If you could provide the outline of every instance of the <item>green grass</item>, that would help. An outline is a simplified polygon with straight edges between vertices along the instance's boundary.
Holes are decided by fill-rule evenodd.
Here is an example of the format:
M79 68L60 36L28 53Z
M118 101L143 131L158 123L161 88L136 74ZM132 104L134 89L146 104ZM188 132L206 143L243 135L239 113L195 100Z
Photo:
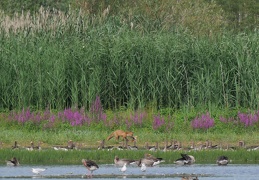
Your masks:
M62 130L55 132L42 131L34 132L30 132L23 130L19 130L17 129L13 130L1 129L0 139L3 143L2 147L5 148L10 149L13 144L14 146L14 141L17 141L20 146L23 147L30 146L30 142L33 141L36 146L40 140L43 142L42 147L45 148L51 148L55 145L67 145L68 140L72 140L77 143L81 144L82 148L96 148L100 145L100 141L107 138L111 131L84 130ZM214 133L206 132L208 133L195 132L189 133L191 132L173 133L175 132L167 133L156 133L153 131L149 131L140 129L136 129L133 134L137 136L137 145L140 147L144 147L147 141L150 145L154 145L158 142L160 147L163 148L165 144L163 143L167 140L169 144L171 140L180 141L184 147L190 147L192 142L196 144L200 143L205 144L206 140L212 141L214 145L217 144L226 147L226 145L233 146L238 146L239 141L243 140L247 146L258 145L256 137L258 136L258 132L243 133L239 134L229 132L227 133ZM121 142L117 142L114 138L110 140L105 142L105 146L112 145L118 146L123 144ZM132 145L131 141L129 144Z
M181 157L180 153L187 153L194 156L197 164L212 164L216 163L217 157L223 155L228 156L231 161L230 163L237 164L257 164L259 161L259 151L251 151L249 152L245 150L228 151L216 150L190 151L192 152L181 151L163 152L161 151L153 152L142 150L135 151L125 150L114 150L110 151L102 150L78 150L62 151L58 151L51 149L46 149L39 151L16 150L4 149L0 149L0 162L4 163L4 161L12 158L13 157L17 157L21 164L81 164L81 159L85 158L94 160L100 164L112 164L115 162L113 160L115 156L119 156L121 158L135 159L137 160L143 157L145 153L149 153L157 157L165 158L165 164L173 164L175 160Z

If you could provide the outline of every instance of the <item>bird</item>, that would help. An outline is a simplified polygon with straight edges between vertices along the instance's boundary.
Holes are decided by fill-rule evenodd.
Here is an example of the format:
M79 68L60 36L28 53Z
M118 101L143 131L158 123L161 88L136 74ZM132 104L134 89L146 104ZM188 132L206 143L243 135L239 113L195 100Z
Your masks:
M19 164L19 162L17 158L15 157L14 156L11 160L7 160L6 163L8 166L18 166Z
M127 149L132 150L138 150L138 147L134 145L132 146L128 145L127 148Z
M40 173L45 171L47 169L45 168L32 168L32 172L36 174L40 174Z
M197 175L196 177L192 177L190 176L188 177L182 177L182 179L180 180L198 180L198 179Z
M162 162L166 162L162 159L164 158L158 158L154 157L150 154L146 154L145 153L144 158L140 159L138 163L138 167L139 165L140 167L143 162L146 166L152 166L150 167L160 164Z
M144 172L146 171L146 165L143 163L141 163L141 171Z
M114 146L110 146L104 147L98 146L98 150L105 150L110 151L114 149Z
M96 170L99 169L99 167L94 161L90 160L82 159L82 162L83 164L87 169L89 171L88 176L92 177L93 170L94 171Z
M115 165L122 166L125 164L127 165L136 163L136 161L134 160L125 159L121 159L117 156L115 156L114 161Z
M158 143L156 143L156 146L150 146L149 147L148 142L145 143L145 148L150 151L154 151L158 150Z
M126 163L124 163L123 167L119 170L124 173L125 173L127 169L126 165L128 164Z
M32 140L30 143L30 146L26 147L26 150L31 151L33 151L34 148L34 144Z
M56 147L57 146L53 147L54 150L58 150L67 151L69 150L65 147Z
M38 146L33 146L33 149L36 150L41 150L41 146L42 142L40 140L38 143Z
M15 141L13 147L12 145L12 149L19 149L19 147L17 141Z
M127 149L132 150L138 150L138 147L136 145L136 140L137 136L136 136L134 141L134 145L133 146L129 145L128 144Z
M69 140L68 143L67 148L70 149L76 149L76 144L71 140Z
M160 164L162 162L166 162L162 159L164 158L159 158L155 157L150 154L145 154L146 158L152 159L154 162L153 166Z
M195 162L195 158L191 155L183 154L181 154L182 158L180 158L174 161L175 164L180 165L189 165L194 163Z
M218 165L227 165L229 161L228 162L228 157L224 156L219 156L216 162Z
M56 146L52 147L55 149L53 150L57 150L68 151L70 149L75 149L75 143L71 140L69 140L67 144L67 146Z

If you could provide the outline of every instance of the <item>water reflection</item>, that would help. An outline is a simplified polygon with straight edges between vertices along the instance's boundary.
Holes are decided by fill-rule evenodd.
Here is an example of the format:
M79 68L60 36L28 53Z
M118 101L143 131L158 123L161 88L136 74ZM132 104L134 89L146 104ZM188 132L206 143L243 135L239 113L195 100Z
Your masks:
M244 164L240 165L236 164L230 164L226 166L218 166L214 164L205 165L203 164L196 164L189 166L162 165L155 167L150 167L146 169L146 173L141 171L140 167L132 166L128 166L126 172L122 173L119 168L110 164L105 165L100 165L100 168L93 173L93 178L102 179L144 179L156 179L160 178L167 179L175 179L180 180L184 177L191 177L195 178L197 176L199 180L219 180L223 179L230 180L244 180L242 179L251 180L257 180L259 176L259 170L258 172L259 165L248 165ZM87 178L87 171L84 166L80 165L68 165L46 166L42 166L20 165L22 166L14 167L0 166L0 179L25 179L32 178L37 179L41 178L48 179L78 179ZM40 174L35 174L32 172L32 168L42 168L47 169Z

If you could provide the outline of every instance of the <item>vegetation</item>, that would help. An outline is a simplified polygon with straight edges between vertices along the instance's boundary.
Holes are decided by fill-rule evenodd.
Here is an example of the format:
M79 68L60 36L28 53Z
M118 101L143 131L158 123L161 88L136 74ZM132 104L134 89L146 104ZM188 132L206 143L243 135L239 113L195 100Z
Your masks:
M143 157L144 153L149 153L151 152L141 150L139 151L123 151L119 150L107 151L98 150L88 151L83 150L81 151L74 150L68 151L57 151L49 149L49 150L36 151L18 150L14 150L12 151L4 149L0 149L0 162L4 162L6 159L6 157L11 157L15 156L19 159L21 164L42 164L40 165L49 164L81 164L81 159L86 158L94 159L97 163L102 164L114 164L113 160L116 155L120 157L138 160ZM188 152L195 157L197 164L215 164L217 158L223 154L229 157L231 161L231 164L257 164L259 160L258 157L258 151L249 152L244 150L234 151L225 151L216 150L212 151L200 151ZM180 153L183 151L167 152L158 151L151 154L157 157L161 157L165 160L164 164L173 164L175 160L181 157Z
M0 103L0 139L7 149L16 140L24 145L32 141L43 141L47 146L66 143L69 139L94 145L116 129L132 130L139 137L138 142L142 145L151 139L151 143L174 139L186 144L192 141L204 141L209 139L217 143L234 144L241 140L253 145L258 134L258 94L259 68L258 53L259 49L258 16L258 1L233 1L187 0L175 1L171 0L97 1L93 0L63 1L23 1L23 9L17 9L22 3L3 0L0 5L4 9L0 9L0 77Z
M43 109L48 106L52 109L61 109L74 106L89 108L96 95L100 96L105 109L119 109L123 107L134 109L149 107L154 108L160 108L171 107L177 109L184 107L188 108L202 106L207 108L218 107L247 107L255 109L258 107L258 63L257 59L258 45L258 32L233 35L228 32L211 36L198 37L187 29L175 28L171 26L167 29L149 27L148 23L144 21L136 22L123 22L121 17L98 17L94 19L90 19L79 12L67 15L59 11L54 14L47 10L41 9L37 15L22 15L11 19L7 17L2 21L1 39L1 76L5 78L0 81L1 101L0 108L9 110L14 109L21 109L29 106L38 109ZM205 26L214 27L209 24Z

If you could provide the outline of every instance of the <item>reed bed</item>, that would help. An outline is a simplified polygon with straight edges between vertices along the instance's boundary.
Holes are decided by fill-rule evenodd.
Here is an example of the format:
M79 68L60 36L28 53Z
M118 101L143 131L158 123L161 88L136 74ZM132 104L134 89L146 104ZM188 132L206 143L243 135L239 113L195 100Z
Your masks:
M227 32L218 35L197 37L182 28L148 30L142 31L136 27L122 21L119 16L108 16L102 19L95 18L76 13L67 14L60 12L51 13L47 10L41 9L37 15L24 14L2 22L1 30L0 55L1 66L0 70L1 76L0 87L0 109L21 109L29 106L35 109L43 109L47 107L54 109L62 109L75 106L89 108L96 95L100 96L105 109L118 109L125 107L133 109L147 107L159 108L164 107L171 107L175 108L204 106L208 108L217 107L249 107L254 109L258 108L258 63L257 59L258 45L258 33L238 34L233 35ZM8 27L9 21L16 25Z

